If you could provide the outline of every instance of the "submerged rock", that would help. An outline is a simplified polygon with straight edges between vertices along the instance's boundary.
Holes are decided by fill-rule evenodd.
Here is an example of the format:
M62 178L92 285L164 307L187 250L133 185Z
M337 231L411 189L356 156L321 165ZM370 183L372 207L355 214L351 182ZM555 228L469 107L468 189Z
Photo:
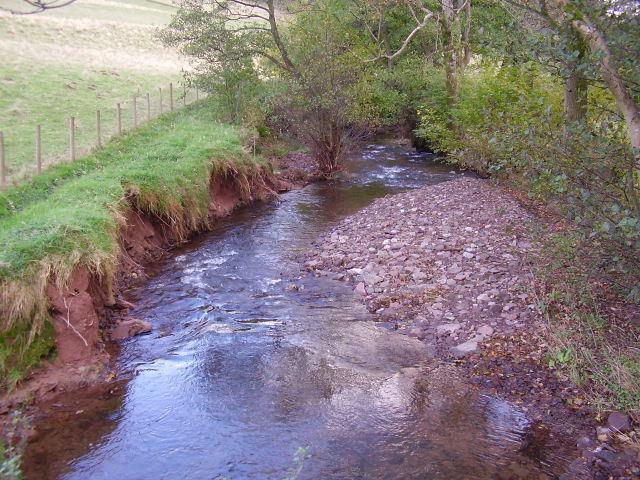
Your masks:
M127 319L129 320L124 320L118 323L111 333L111 340L117 341L141 334L149 333L152 329L151 323L138 319Z

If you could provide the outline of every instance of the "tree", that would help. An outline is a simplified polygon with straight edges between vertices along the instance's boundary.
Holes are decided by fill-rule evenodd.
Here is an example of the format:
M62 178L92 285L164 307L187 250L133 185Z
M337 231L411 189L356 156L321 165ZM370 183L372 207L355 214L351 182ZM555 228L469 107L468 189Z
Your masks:
M555 0L559 7L570 12L575 12L567 15L571 25L590 47L592 52L600 58L600 69L604 80L615 99L618 108L624 117L628 130L630 141L636 155L640 157L640 109L628 84L620 73L618 62L613 53L606 38L596 24L584 10L579 10L578 6L565 0Z
M187 0L162 35L165 43L179 47L194 59L196 81L205 87L227 92L240 86L240 77L262 83L284 83L272 105L281 118L288 117L291 130L305 140L313 152L321 172L328 175L339 168L356 130L346 114L349 103L345 96L352 79L351 73L341 58L344 50L337 40L338 36L332 27L339 24L328 12L332 7L321 2L315 5L298 4L295 13L287 12L286 29L273 0L262 2L246 0ZM292 10L296 5L288 4Z
M395 51L390 48L386 26L385 14L394 10L388 7L384 8L378 8L374 17L364 22L374 44L379 52L376 56L365 61L370 62L386 60L390 67L397 58L406 53L419 34L432 24L438 26L434 44L440 44L446 76L447 96L450 107L454 106L457 102L459 97L460 83L459 77L464 69L469 63L471 58L470 37L471 33L471 0L439 0L433 5L421 0L406 0L393 5L404 8L408 13L413 27L403 39ZM462 28L463 17L466 25Z
M640 30L638 24L639 14L637 5L629 1L611 2L594 1L590 2L578 2L574 0L543 0L534 3L526 0L504 0L507 4L516 6L522 10L543 20L557 32L563 32L568 39L574 54L570 63L571 71L567 79L565 112L569 121L581 120L586 112L586 80L580 70L586 61L587 49L597 61L602 79L615 99L617 107L626 124L631 145L638 156L640 151L640 110L635 99L637 84L633 79L625 78L620 69L621 57L617 56L611 47L611 42L599 27L599 23L606 23L612 32L610 36L621 30L620 24L631 20L635 27L636 37ZM637 64L626 70L637 72ZM634 45L638 47L637 37Z
M269 0L265 2L237 0L185 0L167 28L162 33L162 38L167 44L181 48L183 52L197 59L196 66L223 66L233 61L258 57L268 60L271 64L287 74L297 78L301 76L300 70L292 61L280 30L280 23L273 0Z

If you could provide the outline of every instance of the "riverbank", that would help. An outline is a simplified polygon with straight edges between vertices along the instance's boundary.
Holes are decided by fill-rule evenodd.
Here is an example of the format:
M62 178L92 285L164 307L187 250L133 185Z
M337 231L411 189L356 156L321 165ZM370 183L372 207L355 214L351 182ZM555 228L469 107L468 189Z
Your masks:
M119 296L123 289L144 278L144 266L160 258L170 247L187 239L191 234L211 228L217 219L227 215L240 205L270 198L305 182L304 176L281 179L267 160L246 151L243 129L218 123L211 102L202 102L176 114L163 117L110 144L106 148L76 162L51 168L29 183L13 187L0 193L0 299L3 331L0 335L2 350L0 387L5 391L1 410L6 413L12 406L36 399L41 400L65 390L85 387L110 374L105 369L110 341L149 331L150 324L127 316L130 305ZM285 174L289 171L286 160L282 168Z
M581 388L572 383L559 365L552 367L548 325L536 289L535 265L542 257L540 235L546 227L544 219L524 207L504 189L483 180L460 177L456 180L379 199L360 212L347 218L320 239L306 261L307 268L318 276L329 276L351 283L371 312L377 313L382 326L405 333L432 346L442 361L453 364L480 388L490 390L524 407L536 426L536 432L553 442L578 441L576 468L600 470L617 477L636 474L637 452L633 439L637 433L628 424L628 417L619 414L610 419L610 427L617 427L621 432L601 430L596 437L596 410L587 401Z

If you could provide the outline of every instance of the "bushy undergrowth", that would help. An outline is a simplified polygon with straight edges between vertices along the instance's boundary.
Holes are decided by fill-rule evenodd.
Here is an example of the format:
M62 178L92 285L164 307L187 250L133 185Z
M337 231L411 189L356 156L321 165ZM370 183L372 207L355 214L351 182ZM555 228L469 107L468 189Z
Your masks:
M567 373L574 383L588 389L593 406L600 412L615 410L626 411L640 420L640 358L637 347L640 341L640 329L629 323L629 317L634 315L634 306L621 300L611 287L583 267L589 263L590 250L584 248L574 232L552 235L546 242L548 248L541 261L536 263L537 291L539 306L548 320L550 345L549 365Z
M110 143L105 149L73 164L54 167L28 184L10 189L0 194L0 321L0 385L12 384L53 348L53 335L47 326L48 312L45 288L52 280L63 286L74 270L81 265L101 278L108 286L115 272L118 252L118 233L124 212L132 203L143 211L159 216L179 233L201 228L206 224L209 204L208 185L213 172L227 169L250 170L255 164L255 159L243 151L243 130L218 123L213 104L205 102L159 119L123 138Z
M447 153L450 161L487 175L500 178L546 204L569 220L570 228L552 238L543 238L547 254L552 262L541 267L538 273L544 285L541 300L546 306L555 353L551 356L572 371L572 377L578 383L590 386L594 392L594 401L605 408L621 408L640 414L640 372L636 346L640 333L628 318L620 318L604 306L625 296L630 305L640 303L640 167L625 139L624 124L616 114L612 99L601 89L593 87L589 91L591 110L583 123L565 124L563 117L563 86L558 80L531 67L498 67L490 65L477 67L465 76L459 103L449 110L436 77L433 94L419 110L420 124L417 133L435 149Z

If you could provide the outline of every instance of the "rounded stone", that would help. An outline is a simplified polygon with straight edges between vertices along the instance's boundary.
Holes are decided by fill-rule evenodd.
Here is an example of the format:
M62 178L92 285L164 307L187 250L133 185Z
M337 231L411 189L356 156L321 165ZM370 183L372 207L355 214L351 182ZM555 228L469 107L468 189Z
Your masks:
M613 412L608 416L607 423L608 427L615 432L627 433L631 431L632 425L630 417L620 412Z

